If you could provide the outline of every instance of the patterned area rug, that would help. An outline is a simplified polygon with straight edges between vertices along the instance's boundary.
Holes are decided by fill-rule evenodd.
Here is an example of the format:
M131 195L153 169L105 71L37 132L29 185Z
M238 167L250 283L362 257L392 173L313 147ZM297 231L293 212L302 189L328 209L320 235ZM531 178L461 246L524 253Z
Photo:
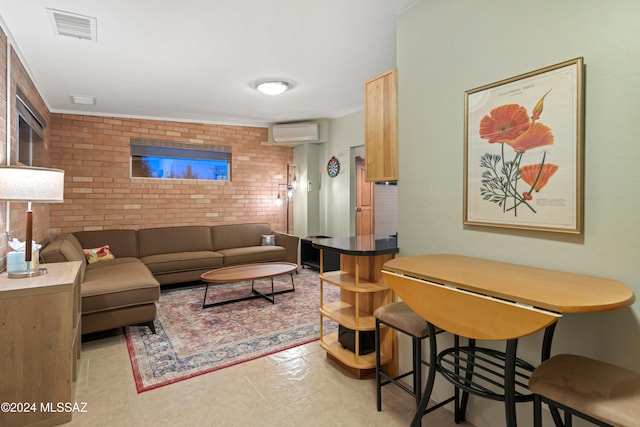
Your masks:
M151 334L147 327L130 326L125 328L127 344L138 393L150 390L307 343L319 339L319 274L310 270L302 270L298 275L294 274L295 292L275 295L275 305L262 298L202 309L206 285L200 284L171 289L163 289L157 307L156 334ZM237 284L210 286L207 296L207 303L251 295L251 281ZM339 290L336 286L324 285L324 302L339 300ZM292 287L289 274L274 279L275 291ZM272 291L269 279L254 282L256 289L264 293ZM336 324L327 320L323 326L328 331L336 330Z

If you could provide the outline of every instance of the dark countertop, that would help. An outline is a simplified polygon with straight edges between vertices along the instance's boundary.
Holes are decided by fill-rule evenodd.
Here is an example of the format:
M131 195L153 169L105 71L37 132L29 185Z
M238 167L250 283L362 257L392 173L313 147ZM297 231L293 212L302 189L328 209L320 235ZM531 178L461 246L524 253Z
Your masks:
M312 245L314 248L337 252L342 254L360 256L368 256L377 255L398 253L397 241L397 237L367 235L365 236L337 237L335 238L316 238L312 239Z

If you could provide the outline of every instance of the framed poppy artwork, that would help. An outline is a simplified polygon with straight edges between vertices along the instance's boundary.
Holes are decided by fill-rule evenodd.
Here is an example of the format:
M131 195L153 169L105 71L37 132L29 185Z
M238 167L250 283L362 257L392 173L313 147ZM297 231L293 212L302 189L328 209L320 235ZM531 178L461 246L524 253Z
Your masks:
M465 99L464 224L508 228L581 234L582 230L583 175L583 57L575 59L467 91Z

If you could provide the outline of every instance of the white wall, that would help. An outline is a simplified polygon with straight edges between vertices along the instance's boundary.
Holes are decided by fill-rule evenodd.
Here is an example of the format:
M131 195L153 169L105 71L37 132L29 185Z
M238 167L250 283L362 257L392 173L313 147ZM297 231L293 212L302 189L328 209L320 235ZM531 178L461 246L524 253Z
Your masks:
M320 182L320 172L318 168L318 152L324 144L302 144L294 147L294 159L293 163L298 184L293 199L293 234L300 237L315 236L320 235L320 215L319 204Z
M355 204L355 177L350 176L354 165L353 148L364 144L364 114L362 110L331 121L329 142L322 145L319 151L319 158L321 182L320 193L320 211L321 233L334 237L350 236L355 234L355 214L352 208ZM326 172L326 165L333 155L339 160L341 167L339 175L331 179Z
M534 2L519 0L424 0L398 18L399 135L399 244L402 256L423 253L452 253L611 278L624 282L640 295L640 65L640 3L636 0L541 0ZM584 56L586 88L584 191L584 235L574 236L556 233L501 230L482 227L463 226L463 151L464 91L573 58ZM552 353L569 352L588 355L640 371L639 306L600 314L567 315L558 322ZM473 398L467 418L478 427L504 425L503 404ZM539 335L520 341L520 356L534 363L539 359ZM531 405L519 405L519 425L531 426ZM440 399L449 394L450 388L439 383L437 393Z

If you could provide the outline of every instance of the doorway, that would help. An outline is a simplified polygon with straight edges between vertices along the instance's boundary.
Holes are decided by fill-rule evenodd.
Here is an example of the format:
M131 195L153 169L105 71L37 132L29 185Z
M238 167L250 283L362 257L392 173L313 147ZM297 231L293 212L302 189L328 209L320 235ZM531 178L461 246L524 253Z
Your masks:
M357 155L355 159L356 181L356 236L369 235L375 234L374 207L374 186L373 182L366 182L366 172L364 159Z
M397 236L398 200L398 182L367 182L365 178L366 163L365 159L364 146L352 147L353 171L351 178L351 188L353 189L350 202L355 214L352 218L352 232L356 235L372 234L378 237L384 237Z

